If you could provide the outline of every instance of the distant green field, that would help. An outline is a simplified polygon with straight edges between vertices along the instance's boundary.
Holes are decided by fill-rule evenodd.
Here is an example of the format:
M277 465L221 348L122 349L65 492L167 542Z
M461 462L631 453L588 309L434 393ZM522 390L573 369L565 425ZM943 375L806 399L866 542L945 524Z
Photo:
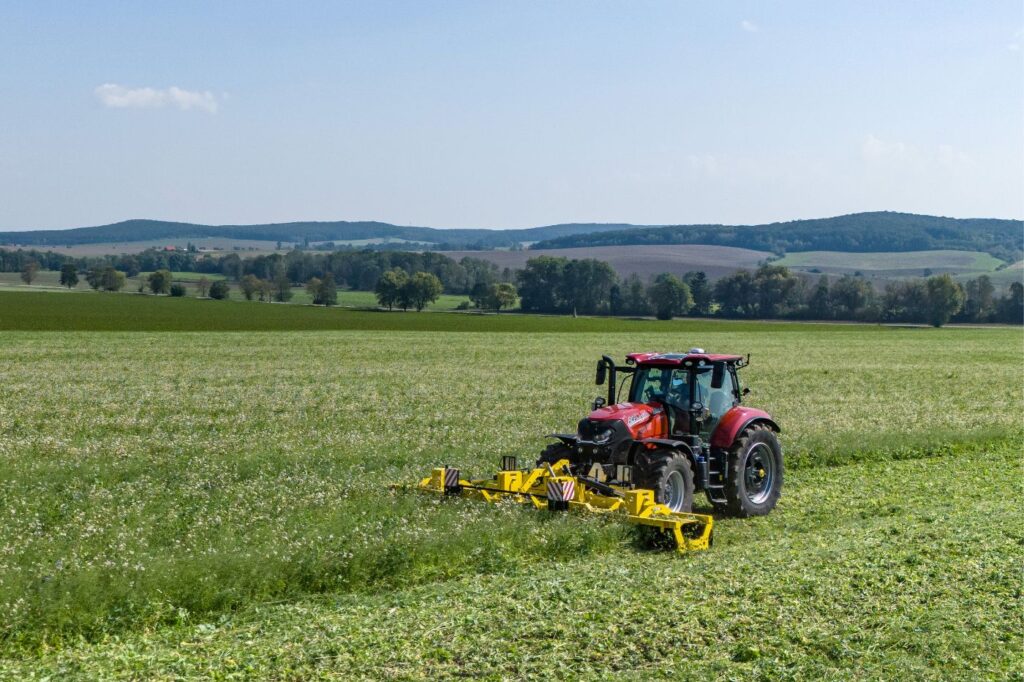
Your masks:
M0 272L0 291L7 290L21 290L30 291L36 288L51 288L64 289L59 283L60 272L54 271L50 271L42 270L37 272L36 278L31 286L25 285L18 272ZM78 288L82 290L90 289L80 275Z
M986 253L949 250L937 250L893 253L856 253L825 251L816 251L787 253L785 257L774 263L805 271L816 268L823 272L840 274L850 272L879 273L894 276L902 273L906 276L921 276L927 269L934 273L953 272L959 274L991 273L1004 262Z
M675 320L666 322L617 318L523 315L515 313L491 314L444 312L367 311L334 307L185 298L118 293L87 292L74 297L48 291L0 291L0 330L101 331L239 331L372 330L551 332L619 332L645 329L683 332L711 327L723 330L803 331L807 324L786 322L768 323L716 320L711 321ZM839 331L855 329L855 325L814 325L818 328Z
M989 274L993 282L998 286L1007 286L1014 282L1024 282L1024 261L1018 261L1003 269Z
M198 281L205 278L211 281L222 279L226 279L225 275L213 273L183 272L172 271L172 277L175 281L190 282ZM144 279L150 275L150 272L140 272L136 279Z
M0 291L32 292L41 289L52 289L66 291L59 283L59 272L51 271L40 271L32 285L25 285L20 278L20 273L0 273ZM374 292L338 290L338 306L345 308L378 308L377 300ZM226 278L222 275L185 272L172 272L173 280L184 284L190 297L197 296L196 282L204 277L211 281ZM469 299L463 295L442 294L435 302L427 306L427 310L436 311L452 311ZM127 279L124 289L121 293L137 293L139 286L145 287L146 278L150 273L144 272L135 277ZM294 304L312 304L312 299L303 286L293 287L293 297L289 303ZM230 282L229 300L245 301L237 282ZM81 274L76 291L88 291L89 287Z

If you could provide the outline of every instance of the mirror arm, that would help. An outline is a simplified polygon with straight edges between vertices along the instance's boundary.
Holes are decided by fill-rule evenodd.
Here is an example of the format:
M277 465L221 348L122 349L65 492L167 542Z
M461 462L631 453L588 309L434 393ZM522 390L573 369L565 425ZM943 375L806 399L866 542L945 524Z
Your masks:
M614 404L616 397L616 375L617 369L613 360L607 355L602 355L602 361L608 369L608 393L607 404L609 405Z

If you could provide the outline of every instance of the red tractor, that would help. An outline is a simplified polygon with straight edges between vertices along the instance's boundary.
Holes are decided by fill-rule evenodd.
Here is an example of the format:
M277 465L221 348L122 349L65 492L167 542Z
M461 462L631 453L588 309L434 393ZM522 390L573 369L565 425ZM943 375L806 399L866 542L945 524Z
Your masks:
M695 491L703 491L717 511L744 517L768 514L778 502L783 482L783 454L777 435L780 429L768 413L740 404L750 389L740 389L736 371L747 365L747 360L737 355L709 354L695 347L686 353L638 353L627 355L626 366L618 366L606 355L597 364L596 385L608 384L607 398L597 397L590 415L579 422L577 434L550 434L559 440L542 451L538 464L552 464L566 458L573 474L595 489L617 486L645 488L655 491L655 500L676 512L691 512ZM625 402L618 402L618 374L632 375Z

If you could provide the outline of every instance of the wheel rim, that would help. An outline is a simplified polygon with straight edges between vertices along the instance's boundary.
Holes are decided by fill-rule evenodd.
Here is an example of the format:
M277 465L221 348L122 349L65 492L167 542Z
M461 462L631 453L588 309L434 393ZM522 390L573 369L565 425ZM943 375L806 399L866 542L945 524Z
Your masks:
M755 504L762 504L771 496L776 476L776 460L770 447L764 443L757 443L749 450L744 469L745 494L749 501Z
M682 474L678 471L673 471L668 474L666 485L666 500L665 504L673 511L681 511L682 509L685 497L685 482Z

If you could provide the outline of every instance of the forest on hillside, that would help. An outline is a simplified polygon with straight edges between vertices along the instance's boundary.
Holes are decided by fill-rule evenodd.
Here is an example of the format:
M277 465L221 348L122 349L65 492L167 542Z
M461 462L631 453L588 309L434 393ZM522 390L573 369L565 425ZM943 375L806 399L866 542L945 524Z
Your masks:
M878 212L753 226L687 225L641 228L564 236L537 242L530 248L541 249L627 245L682 244L706 244L769 251L779 254L795 251L890 252L950 249L987 252L1006 261L1018 261L1024 253L1024 221L993 219L958 219L888 212Z
M895 252L942 249L983 251L1009 262L1020 260L1024 251L1024 222L1017 220L987 219L960 219L890 212L877 212L758 225L692 225L642 226L626 224L571 223L521 229L457 229L402 226L379 222L302 222L254 225L208 225L147 220L131 220L108 225L60 230L0 232L0 243L30 247L47 247L73 245L212 238L264 241L281 245L334 250L347 248L345 241L400 240L384 245L361 245L355 248L417 251L486 250L516 248L530 243L535 249L626 245L699 244L736 247L778 253L814 250L850 252Z

